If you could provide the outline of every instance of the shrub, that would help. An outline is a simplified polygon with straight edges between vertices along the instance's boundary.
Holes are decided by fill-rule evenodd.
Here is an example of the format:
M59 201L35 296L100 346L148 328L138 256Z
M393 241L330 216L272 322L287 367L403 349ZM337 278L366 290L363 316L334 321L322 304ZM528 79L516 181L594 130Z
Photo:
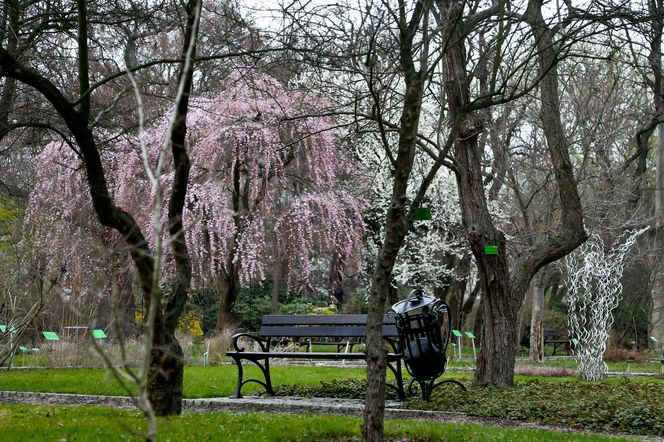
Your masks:
M562 425L587 430L612 432L621 431L633 434L645 434L664 436L664 385L661 381L637 382L625 380L597 383L573 380L562 382L536 380L516 383L514 387L501 389L472 387L467 381L468 392L451 385L443 385L434 390L430 401L413 398L404 403L406 408L466 413L470 415L494 417L507 419L535 421L551 425ZM365 396L366 384L361 380L344 380L342 381L322 382L318 387L293 385L279 387L277 395L287 395L339 397L361 399ZM387 388L388 395L392 392Z
M222 331L217 333L205 339L205 349L208 353L208 359L210 363L218 363L222 362L226 352L230 347L233 334L235 335L236 329L232 327L227 327Z
M605 351L603 359L607 362L624 362L630 359L639 362L643 362L647 360L647 357L640 352L634 349L618 348L609 348Z

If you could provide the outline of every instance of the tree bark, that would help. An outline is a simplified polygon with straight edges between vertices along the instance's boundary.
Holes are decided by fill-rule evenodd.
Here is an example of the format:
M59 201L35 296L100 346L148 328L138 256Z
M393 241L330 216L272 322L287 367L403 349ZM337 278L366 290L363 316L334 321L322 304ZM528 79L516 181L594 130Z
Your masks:
M277 257L277 249L276 242L275 240L274 254L273 271L272 280L271 303L271 314L279 314L279 298L280 268Z
M653 248L659 252L658 256L650 259L655 263L656 267L653 271L654 278L651 289L651 297L652 301L650 313L650 335L656 338L660 344L664 343L664 279L662 270L664 267L664 258L661 253L664 242L664 219L660 218L654 229L652 240Z
M543 322L544 310L544 297L543 276L541 272L531 282L532 303L530 331L530 349L529 354L531 361L538 363L544 362L544 326Z
M239 270L236 264L231 262L226 271L219 279L219 293L220 301L217 322L217 330L223 331L225 328L234 326L236 318L233 309L235 303L239 295L240 289L240 285Z
M150 366L148 376L148 397L157 416L164 416L176 414L180 414L182 410L184 356L180 345L173 333L163 332L155 335L154 345L150 357Z

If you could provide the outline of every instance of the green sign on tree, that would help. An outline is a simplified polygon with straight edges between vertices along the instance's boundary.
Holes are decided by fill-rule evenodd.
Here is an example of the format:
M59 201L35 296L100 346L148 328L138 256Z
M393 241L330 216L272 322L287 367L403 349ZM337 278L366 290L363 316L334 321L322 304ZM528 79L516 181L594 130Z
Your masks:
M484 254L487 255L498 255L498 246L494 245L485 245L484 248Z
M432 219L431 210L431 209L426 207L422 207L417 209L415 216L415 220L418 221L427 221Z

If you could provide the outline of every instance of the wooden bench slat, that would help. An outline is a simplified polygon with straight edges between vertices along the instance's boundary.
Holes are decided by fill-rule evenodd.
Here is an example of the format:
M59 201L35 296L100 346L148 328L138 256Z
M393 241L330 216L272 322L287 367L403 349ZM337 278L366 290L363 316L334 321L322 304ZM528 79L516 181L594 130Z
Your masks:
M264 315L262 321L262 325L288 325L292 326L303 325L324 325L347 326L360 325L365 327L367 319L367 314L341 314L339 315ZM394 318L388 317L386 314L383 319L383 324L395 324Z
M350 326L340 327L336 325L332 326L303 326L299 327L291 326L270 326L264 325L260 327L259 335L265 337L324 337L337 338L364 337L366 333L366 327L362 326ZM388 337L398 337L396 326L383 326L383 336Z
M226 353L228 356L237 355L249 356L257 358L262 358L267 357L271 358L306 359L340 359L366 360L366 353L360 353L316 352L249 352L251 353L230 351ZM401 358L401 354L388 353L388 360L396 360Z

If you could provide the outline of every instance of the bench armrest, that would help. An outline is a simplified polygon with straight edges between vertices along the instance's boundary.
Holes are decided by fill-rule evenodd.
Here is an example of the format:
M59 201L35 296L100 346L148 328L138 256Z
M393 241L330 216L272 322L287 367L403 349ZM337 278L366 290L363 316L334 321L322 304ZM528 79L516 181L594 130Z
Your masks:
M254 334L248 333L239 333L232 336L232 345L235 351L240 352L244 352L245 348L239 346L238 341L241 338L248 338L258 343L261 348L262 352L268 352L269 349L265 342L258 336Z

